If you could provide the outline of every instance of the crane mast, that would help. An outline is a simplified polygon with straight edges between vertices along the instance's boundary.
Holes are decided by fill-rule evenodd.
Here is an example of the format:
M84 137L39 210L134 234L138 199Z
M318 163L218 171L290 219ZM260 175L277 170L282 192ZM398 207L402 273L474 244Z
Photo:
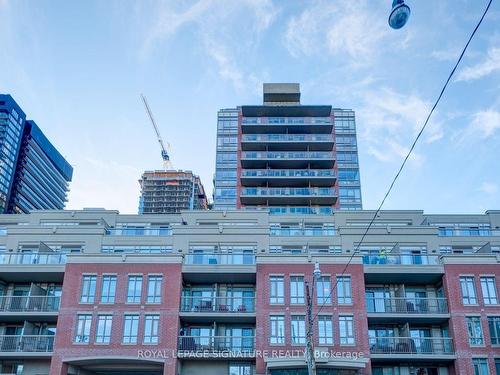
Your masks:
M151 110L148 104L146 97L142 94L141 93L141 98L145 107L147 113L154 128L157 138L159 145L160 143L161 151L161 155L163 160L164 168L165 170L172 169L172 164L166 147L165 146L159 131L159 129L155 121Z

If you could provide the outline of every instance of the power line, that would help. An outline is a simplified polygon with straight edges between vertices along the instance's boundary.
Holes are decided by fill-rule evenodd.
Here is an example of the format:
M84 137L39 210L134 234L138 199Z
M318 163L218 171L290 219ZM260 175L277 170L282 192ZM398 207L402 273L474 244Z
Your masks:
M349 259L340 276L343 276L354 257L359 251L359 249L374 221L381 211L382 207L393 188L402 171L413 151L417 143L424 131L435 109L439 103L448 85L463 57L470 43L477 31L488 11L491 5L493 0L489 0L488 4L485 10L470 36L453 68L448 77L428 115L421 129L417 135L412 145L390 185L379 206L375 212L361 239ZM331 289L328 297L326 297L313 318L313 322L326 304L326 301L331 300L331 297L338 284L339 277L336 277L335 285Z

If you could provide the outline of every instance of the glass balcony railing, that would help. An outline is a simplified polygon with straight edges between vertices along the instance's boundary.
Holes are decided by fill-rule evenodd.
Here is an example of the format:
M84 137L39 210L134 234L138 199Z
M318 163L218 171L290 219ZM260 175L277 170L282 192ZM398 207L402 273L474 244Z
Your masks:
M0 311L11 312L55 312L59 310L60 302L60 296L0 296Z
M255 297L211 297L189 296L182 296L181 311L184 312L209 313L251 313L255 312Z
M334 159L334 153L326 151L306 152L261 152L247 151L242 153L241 159L257 159L255 160L264 159L283 159L287 160L292 159Z
M333 209L331 207L297 206L275 206L267 207L267 206L263 209L268 209L271 214L275 215L298 214L311 214L330 215L333 213Z
M333 136L330 134L242 134L242 142L333 142Z
M255 347L255 336L179 336L178 344L178 348L180 351L195 352L223 352L246 353L253 352Z
M5 254L0 254L0 264L7 264L30 265L48 265L65 264L67 259L66 254L62 253L51 254L51 253L46 254L38 253L15 253L7 254L3 253Z
M448 313L448 304L446 298L423 298L401 297L384 298L370 297L366 297L367 311L368 313L407 314L444 314Z
M462 228L457 229L455 228L438 228L438 235L443 237L462 236L470 237L471 236L500 236L500 230L494 230L483 228L485 229L470 228L472 229Z
M0 352L21 352L25 353L32 352L38 352L36 353L44 352L46 353L54 351L53 350L54 335L0 335Z
M242 188L241 195L256 196L337 196L338 194L337 189L333 188L323 188L319 187L313 188L266 188L262 187L252 188L246 187L248 188Z
M255 265L255 255L252 253L245 254L245 253L238 254L234 253L230 254L206 253L202 253L198 254L187 254L185 257L185 264L190 265Z
M270 228L270 236L331 236L335 235L335 228L321 228Z
M424 254L405 254L391 255L376 254L372 255L363 255L363 263L366 265L440 265L439 256L430 255Z
M419 355L423 354L432 355L454 355L453 342L452 338L438 337L369 337L370 352L373 354L398 354Z
M106 230L106 235L119 236L168 236L172 235L172 228L110 228Z
M275 125L300 125L304 124L315 125L319 124L322 125L331 125L334 123L330 117L242 117L242 124L249 125L258 125L262 124Z
M245 169L241 171L241 177L302 177L336 177L336 172L331 169Z

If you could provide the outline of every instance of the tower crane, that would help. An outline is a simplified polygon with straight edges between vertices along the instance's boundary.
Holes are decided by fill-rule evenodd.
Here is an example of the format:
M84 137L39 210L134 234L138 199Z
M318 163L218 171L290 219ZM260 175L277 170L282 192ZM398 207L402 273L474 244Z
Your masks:
M157 138L159 145L160 143L161 151L161 155L163 160L164 168L165 170L172 169L172 164L166 147L165 146L159 131L159 129L155 121L151 110L148 104L146 97L142 94L141 93L141 98L145 107L147 113L154 128ZM167 146L168 148L168 143Z

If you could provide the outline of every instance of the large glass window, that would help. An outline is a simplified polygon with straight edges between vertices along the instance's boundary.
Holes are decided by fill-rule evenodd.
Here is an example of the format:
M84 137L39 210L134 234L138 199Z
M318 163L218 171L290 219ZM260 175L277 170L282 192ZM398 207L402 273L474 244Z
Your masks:
M318 324L318 330L319 344L327 344L332 345L333 343L333 330L332 317L330 316L319 315L317 318Z
M81 296L80 301L82 303L94 303L96 290L96 275L83 275L82 280Z
M123 343L128 344L135 344L137 343L137 339L139 322L139 315L125 315L124 318L123 339Z
M99 315L98 318L97 322L97 326L95 342L98 343L110 343L112 324L112 315Z
M317 284L317 303L320 305L326 304L330 304L331 302L331 285L330 276L323 276L318 279Z
M159 314L151 314L149 315L145 315L144 326L144 333L143 344L158 344L159 322Z
M103 275L102 279L101 302L102 303L115 303L116 288L117 276L113 275Z
M500 316L496 316L494 317L488 317L488 323L490 336L492 345L500 345Z
M340 276L338 277L337 278L337 299L339 304L351 304L352 302L351 289L351 277L349 276Z
M484 339L483 334L480 317L466 317L467 327L469 339L469 344L472 346L477 346L484 345Z
M473 305L477 304L477 300L476 291L474 283L474 277L472 276L463 276L461 277L460 278L460 283L462 295L462 300L464 305Z
M270 303L273 304L283 304L284 302L284 277L282 276L271 276L270 279Z
M280 316L271 315L270 318L270 343L273 344L284 344L285 340L285 329L284 316L278 315Z
M229 375L251 375L253 374L252 369L252 365L250 364L239 363L229 364Z
M149 303L161 303L162 282L163 278L161 275L149 275L148 278L148 289L146 302Z
M488 363L486 358L473 358L472 361L473 363L474 375L489 375Z
M77 343L87 343L89 342L91 326L92 318L92 314L78 314L77 317L77 321L74 342Z
M302 276L291 276L290 279L290 303L293 304L303 304L305 303L304 292L304 277Z
M483 299L485 305L494 305L498 304L498 300L496 286L495 277L491 276L487 277L481 277L480 280Z
M141 301L142 287L142 276L138 275L130 275L128 279L127 298L127 303L140 303Z
M292 344L305 344L306 342L305 320L305 316L291 316L291 338Z
M352 345L355 343L354 330L354 326L353 317L351 316L339 316L339 328L340 340L340 344L345 345Z

